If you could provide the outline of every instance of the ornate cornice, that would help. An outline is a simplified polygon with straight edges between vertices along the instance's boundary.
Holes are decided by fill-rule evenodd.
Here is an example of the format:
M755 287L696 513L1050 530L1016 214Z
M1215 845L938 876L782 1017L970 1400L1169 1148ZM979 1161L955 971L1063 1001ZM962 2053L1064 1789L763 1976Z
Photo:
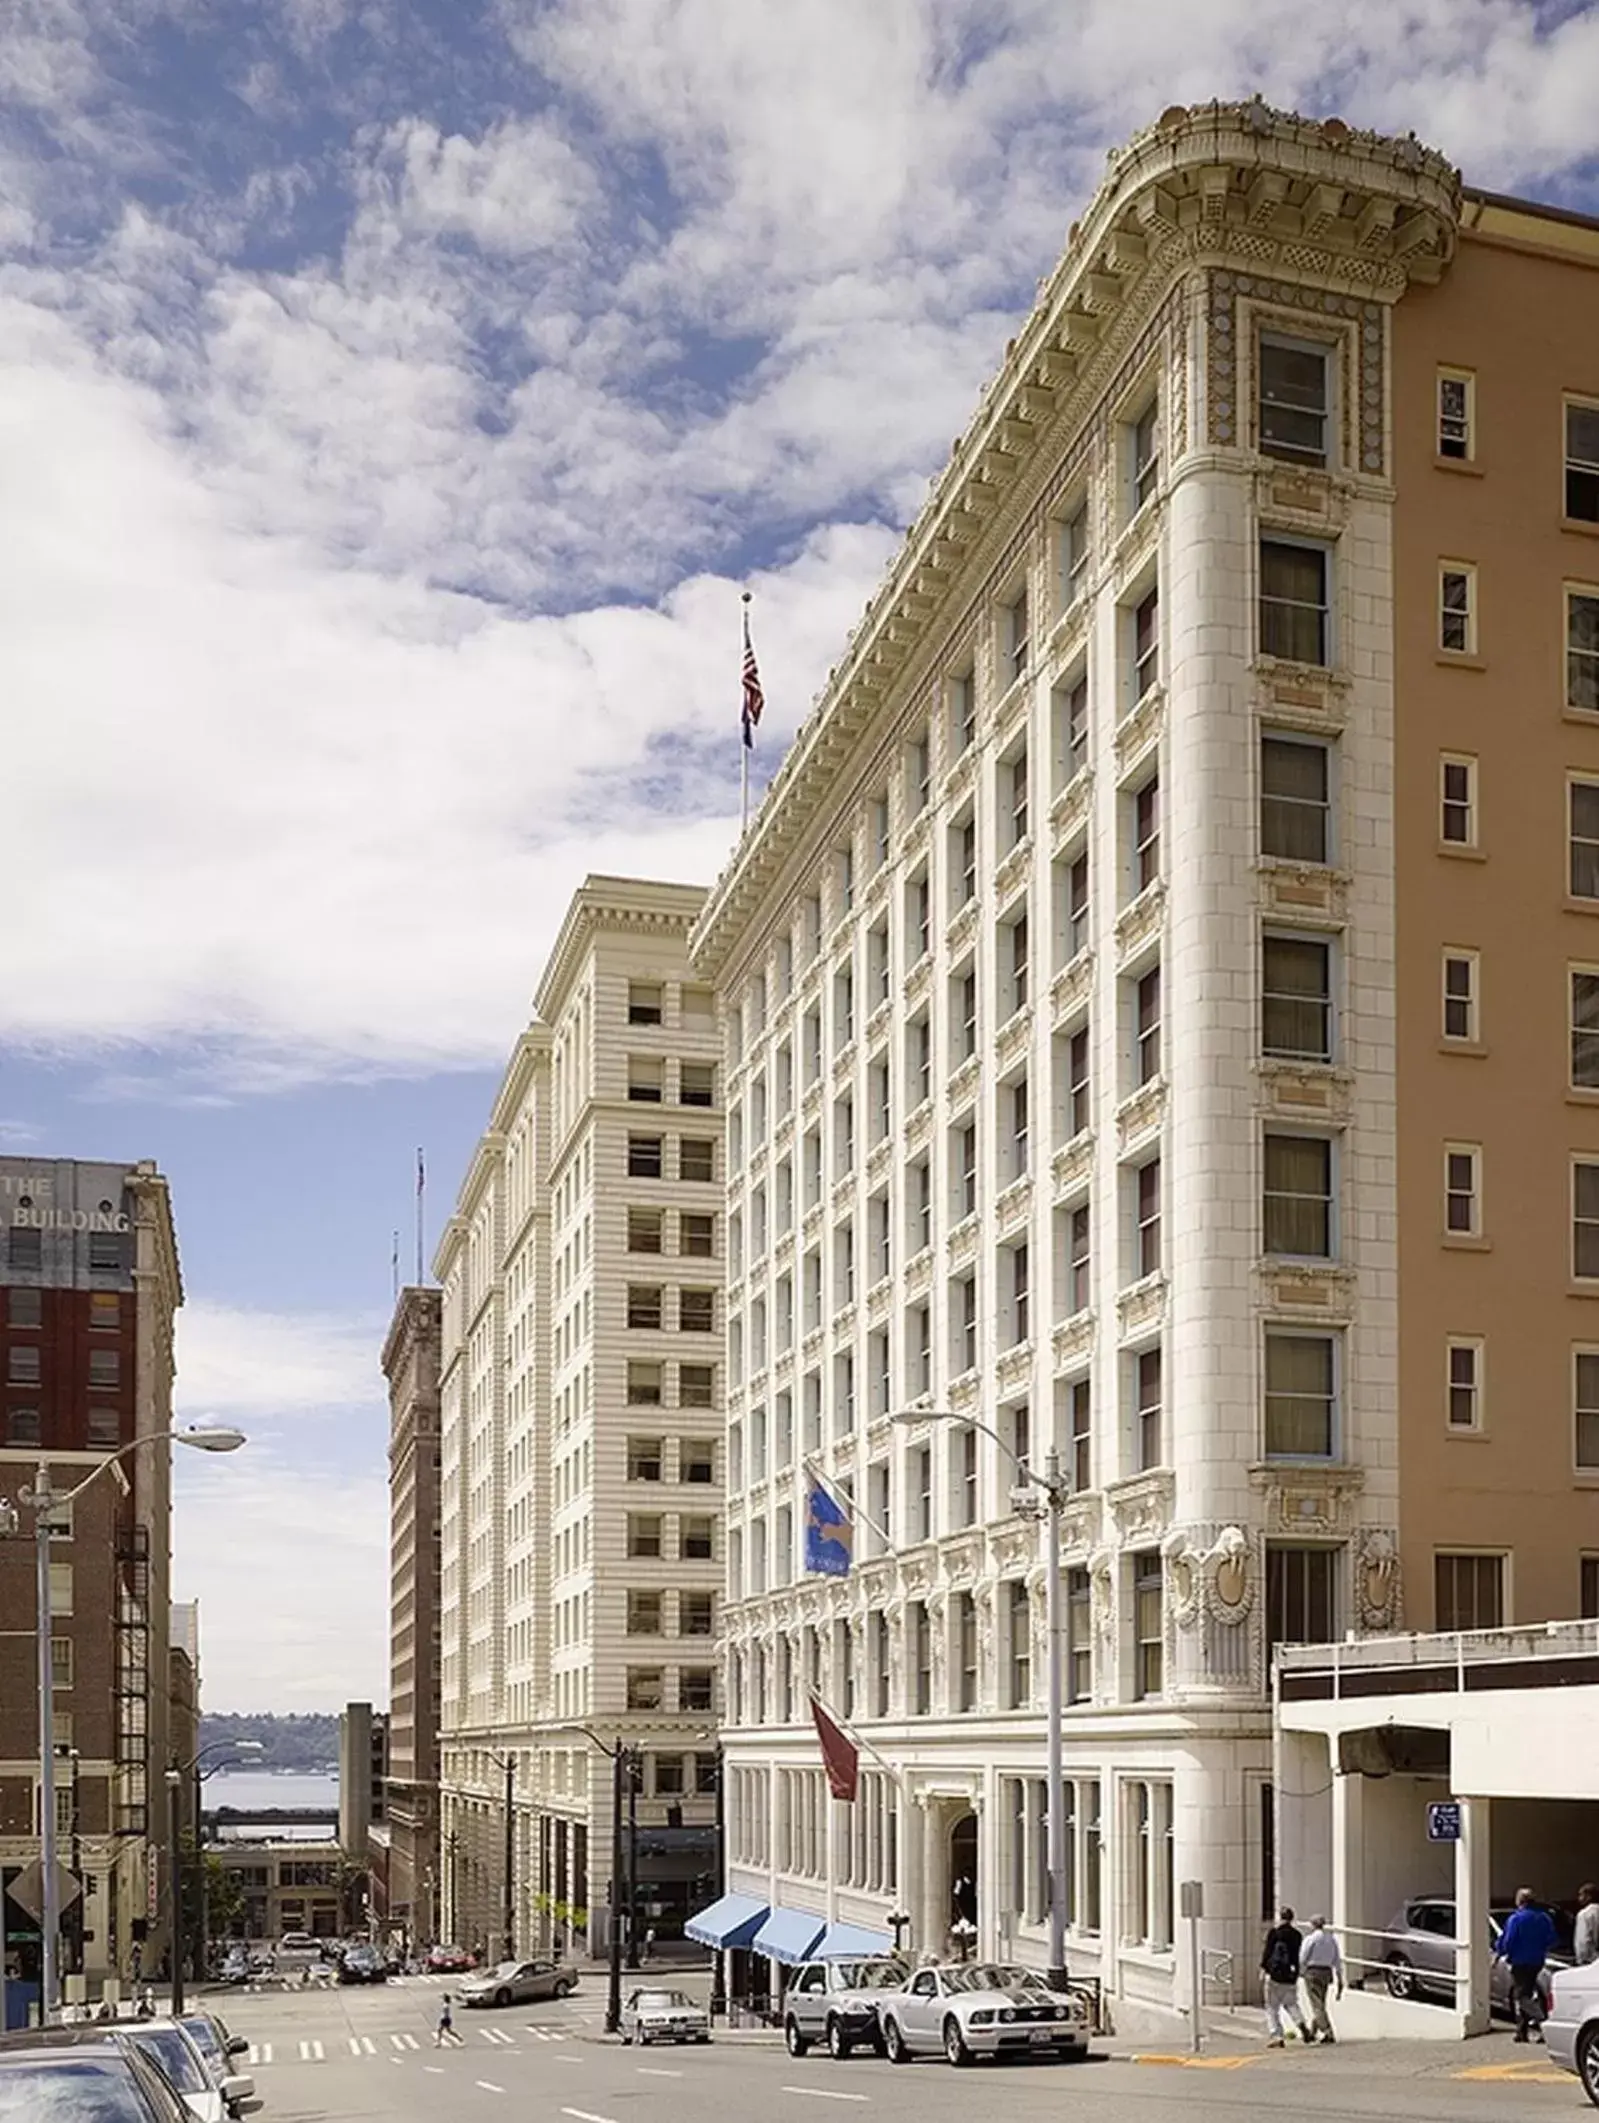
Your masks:
M773 889L864 734L889 710L900 712L926 674L923 648L966 615L952 597L996 538L994 527L1014 489L1036 483L1043 434L1079 432L1125 352L1131 334L1191 266L1208 263L1283 273L1378 299L1394 299L1413 281L1436 282L1454 252L1462 198L1458 171L1420 143L1273 111L1258 101L1172 108L1111 156L1106 176L954 450L877 594L873 597L694 929L690 949L702 974L719 980L750 925L780 900Z
M535 997L535 1009L547 1025L555 1021L584 952L597 934L630 931L637 934L687 938L701 912L707 895L702 887L590 874L574 896L548 960Z

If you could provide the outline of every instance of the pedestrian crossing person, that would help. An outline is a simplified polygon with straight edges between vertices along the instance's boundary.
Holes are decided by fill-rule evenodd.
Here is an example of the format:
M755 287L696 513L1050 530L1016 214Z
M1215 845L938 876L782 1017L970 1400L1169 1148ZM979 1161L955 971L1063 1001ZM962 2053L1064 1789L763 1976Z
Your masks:
M454 2028L451 1995L447 1992L442 1996L434 2040L434 2047L441 2047L448 2043L458 2046L464 2046L464 2040Z

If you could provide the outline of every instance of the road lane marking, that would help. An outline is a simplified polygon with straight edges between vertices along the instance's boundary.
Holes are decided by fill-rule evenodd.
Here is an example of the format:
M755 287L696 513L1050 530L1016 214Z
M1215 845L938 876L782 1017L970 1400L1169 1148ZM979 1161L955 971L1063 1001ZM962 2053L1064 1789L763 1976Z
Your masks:
M247 2060L252 2066L272 2063L274 2052L272 2042L252 2043L249 2048Z
M350 2053L355 2056L375 2054L375 2043L371 2037L351 2035L349 2039Z
M639 2075L676 2079L683 2077L683 2071L656 2067L641 2067L635 2067Z
M390 2032L390 2041L396 2049L404 2049L415 2050L420 2046L418 2039L413 2033L403 2032Z
M1261 2056L1254 2054L1234 2054L1208 2057L1176 2054L1142 2053L1134 2056L1130 2061L1142 2065L1181 2068L1194 2068L1218 2070L1233 2070L1263 2061Z
M576 2119L576 2123L616 2123L614 2119L571 2108L562 2108L560 2112L565 2116Z
M431 2066L423 2066L424 2072L433 2075L443 2075L443 2067Z
M324 2045L320 2038L308 2039L301 2039L299 2043L299 2053L302 2061L325 2061Z
M474 2083L481 2089L499 2094L503 2094L506 2089L492 2082L480 2080Z
M491 2043L503 2045L512 2043L515 2038L499 2030L484 2027L478 2030L485 2040Z
M838 2101L865 2102L870 2098L867 2094L811 2087L783 2086L781 2090L792 2094Z

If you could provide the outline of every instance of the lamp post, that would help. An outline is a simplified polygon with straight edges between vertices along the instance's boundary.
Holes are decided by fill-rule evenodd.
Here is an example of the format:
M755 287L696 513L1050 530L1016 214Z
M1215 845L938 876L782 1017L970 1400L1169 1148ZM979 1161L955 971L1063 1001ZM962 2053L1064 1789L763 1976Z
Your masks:
M169 1793L169 1868L172 1897L173 2014L181 2014L184 2000L183 1954L184 1904L179 1795L185 1778L192 1777L193 1825L196 1858L198 1931L195 1946L195 1979L197 1984L204 1975L208 1943L207 1900L201 1824L202 1814L201 1792L204 1781L241 1760L263 1753L261 1741L241 1739L211 1742L185 1763L172 1762L165 1775ZM223 1758L203 1767L209 1756L220 1753Z
M1062 1736L1064 1682L1064 1639L1061 1588L1061 1517L1070 1492L1061 1472L1058 1451L1051 1445L1041 1474L1017 1454L991 1425L959 1411L898 1411L892 1420L901 1425L948 1421L975 1430L991 1438L1016 1468L1026 1494L1013 1493L1013 1504L1024 1516L1043 1517L1047 1527L1046 1566L1046 1626L1048 1653L1046 1745L1048 1913L1048 1984L1063 1991L1068 1983L1065 1955L1065 1846L1066 1820Z
M491 1751L488 1757L504 1774L503 1817L504 1840L503 1846L502 1909L503 1956L507 1961L516 1958L514 1869L515 1849L514 1813L515 1755L501 1756Z
M626 1854L626 1803L629 1781L638 1750L619 1738L610 1746L585 1725L577 1728L610 1760L612 1768L612 1846L608 1933L608 1995L604 2026L606 2033L619 2033L621 2021L622 1942L622 1919Z
M169 1430L134 1439L99 1462L90 1474L68 1491L54 1492L48 1462L40 1458L32 1488L20 1491L20 1501L33 1511L37 1578L36 1644L38 1659L38 1739L40 1799L40 1860L42 1876L40 2024L50 2024L59 2005L59 1950L60 1908L54 1762L54 1695L50 1601L50 1543L55 1514L78 1499L113 1466L148 1444L176 1443L213 1453L234 1451L246 1442L243 1432L219 1425L185 1430ZM16 1531L16 1511L7 1504L0 1512L0 1531Z

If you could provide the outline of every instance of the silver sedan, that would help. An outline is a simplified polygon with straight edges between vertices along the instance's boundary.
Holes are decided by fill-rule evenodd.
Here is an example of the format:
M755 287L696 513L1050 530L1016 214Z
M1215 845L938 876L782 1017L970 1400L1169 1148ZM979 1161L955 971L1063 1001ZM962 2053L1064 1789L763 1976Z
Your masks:
M623 2043L644 2046L660 2041L706 2043L711 2039L709 2012L679 1989L639 1989L630 1994L623 2005L620 2027Z
M545 1960L503 1962L475 1976L461 1986L459 1995L463 2005L501 2007L551 1998L563 1998L576 1988L577 1972L572 1967Z

